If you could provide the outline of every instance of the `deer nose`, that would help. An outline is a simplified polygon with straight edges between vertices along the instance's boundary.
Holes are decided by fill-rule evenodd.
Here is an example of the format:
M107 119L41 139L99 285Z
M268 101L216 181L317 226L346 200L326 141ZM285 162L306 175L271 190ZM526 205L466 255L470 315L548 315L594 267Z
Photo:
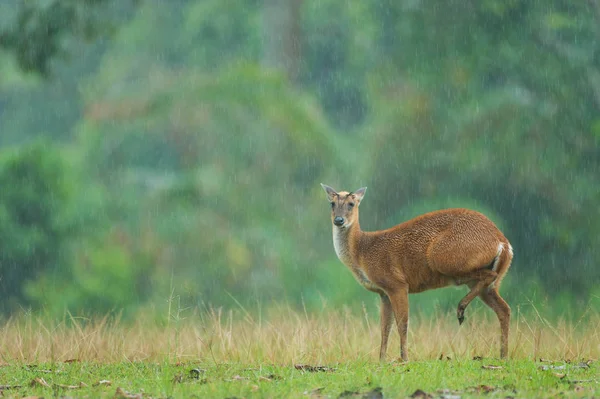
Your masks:
M337 226L342 226L344 223L344 218L340 217L335 217L333 221L333 223Z

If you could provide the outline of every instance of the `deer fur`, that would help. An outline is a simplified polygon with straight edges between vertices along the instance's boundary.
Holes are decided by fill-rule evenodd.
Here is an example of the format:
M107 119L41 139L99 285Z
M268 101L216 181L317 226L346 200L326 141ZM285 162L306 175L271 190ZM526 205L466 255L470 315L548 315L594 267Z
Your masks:
M367 187L351 192L337 192L329 186L321 184L331 205L331 217L333 224L333 239L336 255L351 271L358 282L368 290L379 294L381 299L381 331L380 362L385 359L389 335L394 317L399 331L401 359L407 361L407 340L409 306L408 294L453 285L466 285L471 289L458 304L457 313L459 324L463 323L465 309L474 298L478 297L495 312L500 323L500 357L505 358L508 353L508 342L510 315L510 307L499 294L500 284L510 266L513 255L512 246L495 224L481 213L467 209L448 209L430 212L385 230L366 232L361 230L359 222L359 207Z

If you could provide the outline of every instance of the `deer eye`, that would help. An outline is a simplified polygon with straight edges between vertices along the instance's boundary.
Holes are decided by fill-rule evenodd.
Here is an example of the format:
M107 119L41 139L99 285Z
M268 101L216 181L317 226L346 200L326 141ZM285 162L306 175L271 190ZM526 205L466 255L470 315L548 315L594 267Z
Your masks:
M330 205L331 203L331 208L333 209L335 205L335 202L331 202Z
M355 204L353 203L348 203L348 204L350 208L354 207Z

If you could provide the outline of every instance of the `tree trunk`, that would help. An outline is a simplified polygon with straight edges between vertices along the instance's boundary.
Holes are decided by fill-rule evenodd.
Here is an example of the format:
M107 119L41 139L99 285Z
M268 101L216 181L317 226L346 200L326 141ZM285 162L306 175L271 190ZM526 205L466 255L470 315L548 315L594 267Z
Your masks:
M263 65L269 68L274 68L282 70L291 81L295 81L298 77L301 63L301 30L300 11L303 0L264 0L263 19Z

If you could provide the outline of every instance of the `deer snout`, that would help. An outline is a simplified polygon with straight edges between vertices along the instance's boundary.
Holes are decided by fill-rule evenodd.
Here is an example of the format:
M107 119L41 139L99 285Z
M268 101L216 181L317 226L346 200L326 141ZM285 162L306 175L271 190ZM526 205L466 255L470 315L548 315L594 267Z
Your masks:
M342 226L344 223L344 218L342 217L335 217L333 221L334 225L338 226Z

